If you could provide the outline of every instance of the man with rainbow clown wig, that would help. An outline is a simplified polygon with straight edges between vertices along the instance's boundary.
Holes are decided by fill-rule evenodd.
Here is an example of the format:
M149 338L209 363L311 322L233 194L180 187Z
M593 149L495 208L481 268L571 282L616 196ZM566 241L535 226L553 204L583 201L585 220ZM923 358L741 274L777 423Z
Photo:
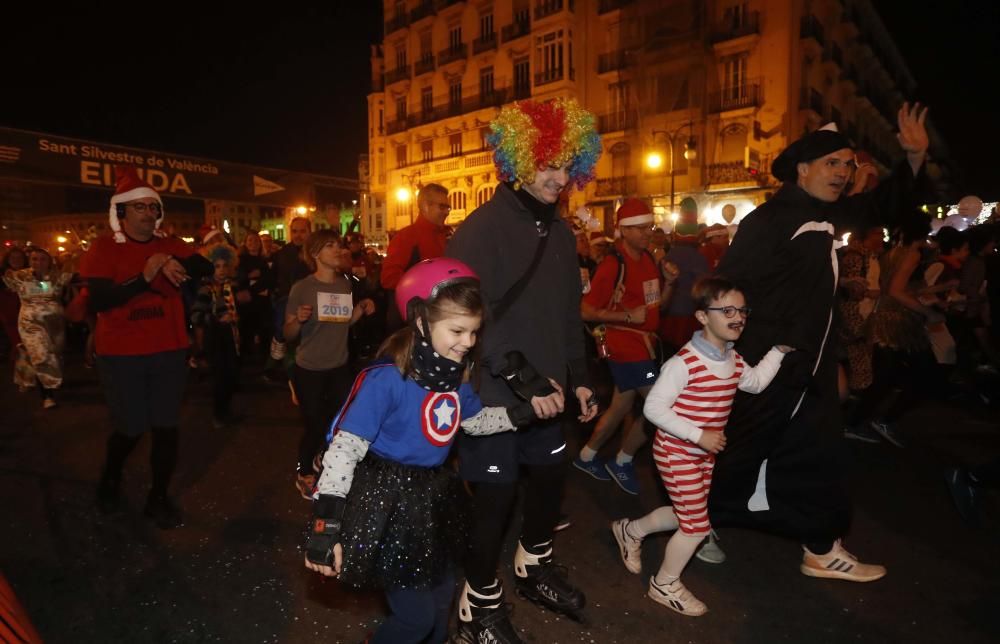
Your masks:
M544 102L524 101L504 107L492 123L489 139L500 183L491 199L476 210L460 225L445 254L467 263L481 278L481 290L487 306L477 375L483 404L504 405L530 401L538 421L506 436L474 437L459 442L460 472L474 494L474 523L465 567L467 581L459 602L459 642L522 642L511 622L497 566L520 475L525 478L523 523L514 560L515 583L518 594L548 608L581 619L585 596L569 582L563 568L553 563L552 534L558 520L568 462L562 428L565 413L575 413L583 423L595 417L598 410L592 385L588 382L580 314L581 284L572 230L558 215L559 196L572 185L581 188L594 177L594 166L602 150L593 115L568 98Z

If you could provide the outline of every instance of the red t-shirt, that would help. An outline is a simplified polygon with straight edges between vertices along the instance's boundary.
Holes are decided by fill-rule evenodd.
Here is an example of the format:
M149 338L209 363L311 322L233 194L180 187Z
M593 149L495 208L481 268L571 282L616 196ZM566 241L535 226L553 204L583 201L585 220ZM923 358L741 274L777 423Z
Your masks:
M661 287L658 269L650 256L643 252L638 260L634 260L618 245L619 251L625 262L624 292L620 302L609 308L614 311L627 311L646 304L646 319L642 325L614 323L619 326L625 326L644 331L655 331L659 324L659 301ZM615 328L608 325L606 338L612 361L618 362L633 362L652 359L641 334ZM618 259L609 253L597 268L591 284L591 291L583 297L588 306L597 309L608 308L618 275Z
M447 239L445 226L438 226L421 216L412 224L400 230L390 242L387 255L382 265L381 282L384 289L395 289L400 279L407 269L413 255L414 246L418 247L419 260L423 260L440 257L444 255Z
M95 339L97 355L144 355L187 348L189 344L186 327L184 306L180 290L160 274L150 283L150 288L118 307L98 313ZM94 241L90 250L83 255L80 270L81 277L85 279L96 278L109 279L117 285L141 273L148 258L157 253L165 253L182 259L193 254L193 249L179 239L172 237L161 238L155 237L145 244L129 239L124 243L118 243L110 236L102 236Z

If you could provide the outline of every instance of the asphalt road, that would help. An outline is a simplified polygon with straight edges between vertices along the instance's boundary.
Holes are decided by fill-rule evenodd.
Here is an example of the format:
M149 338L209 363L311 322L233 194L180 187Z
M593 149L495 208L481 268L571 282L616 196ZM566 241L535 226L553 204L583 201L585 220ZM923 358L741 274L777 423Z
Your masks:
M149 481L148 438L129 460L125 482L128 511L112 517L99 516L92 502L107 432L107 414L93 373L72 361L58 408L44 412L36 394L18 394L5 374L0 389L0 566L47 642L357 642L376 627L386 610L380 594L351 591L304 569L300 550L310 509L293 488L293 471L300 424L286 390L265 385L251 369L236 403L248 416L240 426L217 431L211 427L209 383L190 380L183 416L180 466L173 488L185 512L186 526L168 533L157 530L140 516ZM511 596L515 622L525 640L537 642L1000 642L1000 565L997 560L1000 514L995 491L981 496L987 520L981 529L966 528L951 505L941 472L948 464L981 462L1000 454L998 412L956 403L932 402L906 416L901 427L910 444L903 451L887 445L850 444L856 524L846 546L865 560L887 564L889 576L870 585L810 579L797 572L801 554L796 544L763 534L736 529L721 532L727 563L714 566L694 560L685 572L685 584L711 608L703 618L677 616L644 596L648 576L657 570L667 537L650 538L643 548L644 575L629 575L620 562L607 524L616 517L637 515L663 503L647 448L638 457L644 492L637 498L571 470L565 507L575 523L555 540L557 558L588 596L589 629ZM502 572L511 587L515 524L509 534ZM570 453L583 435L574 431Z

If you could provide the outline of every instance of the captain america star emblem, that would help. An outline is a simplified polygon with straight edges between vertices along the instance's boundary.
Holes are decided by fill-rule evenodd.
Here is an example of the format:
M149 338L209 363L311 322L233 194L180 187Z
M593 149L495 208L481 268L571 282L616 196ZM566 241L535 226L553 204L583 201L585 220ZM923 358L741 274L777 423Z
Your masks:
M458 395L454 392L432 392L427 394L422 406L422 430L426 438L433 444L440 447L448 446L453 438L460 424L460 405Z

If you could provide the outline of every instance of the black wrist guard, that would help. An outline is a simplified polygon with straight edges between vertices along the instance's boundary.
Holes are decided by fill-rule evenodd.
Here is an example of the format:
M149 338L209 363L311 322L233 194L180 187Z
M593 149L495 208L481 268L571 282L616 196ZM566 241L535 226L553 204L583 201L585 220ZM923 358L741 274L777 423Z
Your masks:
M516 427L521 427L532 423L538 419L530 402L524 402L511 406L506 409L511 423Z
M597 391L590 381L590 375L586 358L570 361L569 368L569 377L570 385L574 392L577 387L585 387L593 392Z
M518 397L525 401L529 401L534 397L544 397L557 392L548 381L537 372L520 351L513 351L506 354L507 364L500 374Z
M333 547L340 541L341 521L346 503L345 499L331 495L321 495L315 503L315 516L306 546L306 556L309 561L315 564L333 566Z

